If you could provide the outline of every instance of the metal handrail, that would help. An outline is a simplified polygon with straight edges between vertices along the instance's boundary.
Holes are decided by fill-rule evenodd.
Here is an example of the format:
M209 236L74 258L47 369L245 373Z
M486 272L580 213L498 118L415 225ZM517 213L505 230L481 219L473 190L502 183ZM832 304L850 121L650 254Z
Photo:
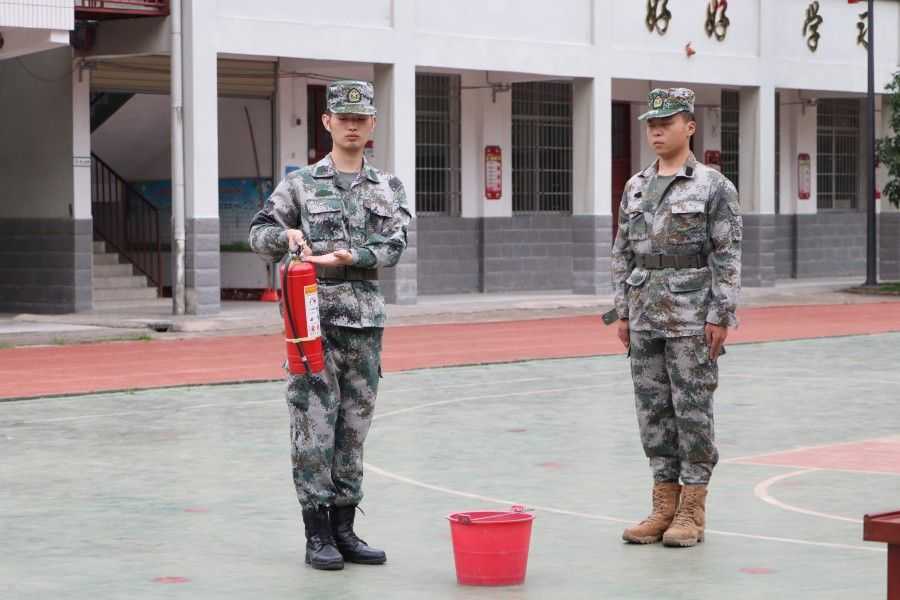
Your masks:
M153 204L101 159L92 152L92 215L95 234L125 258L157 288L158 294L162 296L162 256L159 211Z

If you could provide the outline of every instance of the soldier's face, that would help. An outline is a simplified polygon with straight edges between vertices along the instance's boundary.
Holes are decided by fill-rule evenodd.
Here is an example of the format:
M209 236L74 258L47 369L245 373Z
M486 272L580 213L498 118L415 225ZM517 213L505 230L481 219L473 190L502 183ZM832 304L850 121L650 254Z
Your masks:
M679 114L663 118L652 118L647 120L647 135L648 141L657 155L661 157L674 156L689 146L690 138L696 131L696 124Z
M327 113L322 116L324 126L331 134L334 145L341 149L351 151L362 149L370 139L375 127L375 117L368 115L344 114L333 114Z

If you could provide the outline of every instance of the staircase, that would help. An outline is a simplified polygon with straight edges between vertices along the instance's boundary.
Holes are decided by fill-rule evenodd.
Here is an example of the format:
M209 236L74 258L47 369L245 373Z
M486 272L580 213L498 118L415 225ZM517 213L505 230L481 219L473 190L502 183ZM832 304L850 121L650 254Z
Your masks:
M104 310L120 308L129 308L149 305L157 303L158 294L156 287L149 287L150 283L145 275L134 275L135 270L131 263L126 262L117 252L107 250L107 244L102 241L93 241L93 273L92 277L93 305L95 310Z

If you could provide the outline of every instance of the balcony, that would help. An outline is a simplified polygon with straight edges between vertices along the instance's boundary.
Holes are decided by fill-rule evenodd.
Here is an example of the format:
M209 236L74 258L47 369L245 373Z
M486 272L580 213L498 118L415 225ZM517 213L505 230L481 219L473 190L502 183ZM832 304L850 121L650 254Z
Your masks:
M103 20L142 17L160 17L169 15L169 0L75 0L75 19L80 20Z

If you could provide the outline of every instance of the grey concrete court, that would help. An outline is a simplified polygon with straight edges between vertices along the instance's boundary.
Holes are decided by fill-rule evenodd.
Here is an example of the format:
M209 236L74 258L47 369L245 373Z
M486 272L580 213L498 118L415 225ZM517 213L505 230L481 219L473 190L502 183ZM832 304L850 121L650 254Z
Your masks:
M622 356L415 371L386 376L367 450L367 497L358 520L363 537L388 551L386 567L350 566L341 573L316 572L303 565L303 539L289 472L287 414L280 383L203 387L0 403L0 599L277 599L452 598L883 599L886 556L882 546L861 542L863 513L900 506L900 410L897 406L899 334L734 346L721 361L721 387L717 397L717 424L722 460L711 485L707 542L694 549L628 546L619 537L624 524L643 517L649 506L649 474L637 435L627 363ZM465 588L456 586L446 514L459 510L501 507L514 501L534 508L536 517L527 582L515 588ZM758 458L802 446L812 450Z

